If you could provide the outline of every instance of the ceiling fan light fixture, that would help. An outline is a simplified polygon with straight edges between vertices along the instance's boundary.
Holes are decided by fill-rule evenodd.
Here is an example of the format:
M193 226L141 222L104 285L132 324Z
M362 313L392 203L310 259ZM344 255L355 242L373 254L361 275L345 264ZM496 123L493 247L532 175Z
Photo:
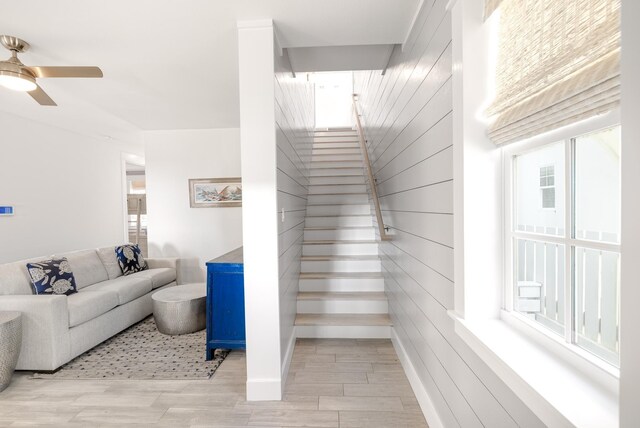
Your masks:
M16 91L25 92L29 92L34 90L38 87L35 82L35 78L25 73L16 73L11 71L5 70L0 70L0 85L6 88Z

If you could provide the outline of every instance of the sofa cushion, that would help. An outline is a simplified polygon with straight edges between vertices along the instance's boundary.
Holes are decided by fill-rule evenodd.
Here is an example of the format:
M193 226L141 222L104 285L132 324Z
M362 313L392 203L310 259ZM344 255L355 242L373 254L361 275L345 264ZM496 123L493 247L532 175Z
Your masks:
M153 289L166 285L176 280L176 270L173 268L156 268L152 269L149 269L129 275L129 277L142 277L151 279Z
M116 246L107 247L99 248L96 250L107 272L109 279L114 279L122 276L122 271L118 262L115 251Z
M65 253L58 256L67 258L75 277L77 288L81 289L90 285L109 280L107 272L95 249L91 249Z
M140 249L138 245L127 244L115 248L115 252L122 272L125 276L144 270L148 268Z
M27 267L35 293L36 294L48 294L69 295L77 293L75 278L67 258L63 258L43 260L36 262L27 263Z
M27 269L27 263L40 261L47 257L38 257L0 265L0 295L32 295L34 292L30 276Z
M106 290L115 292L118 296L118 304L122 305L138 298L148 293L152 290L152 284L150 278L124 276L87 287L86 291L101 290Z
M109 290L87 290L86 288L68 297L67 303L69 314L69 326L74 327L91 320L105 313L119 305L119 298L117 292Z

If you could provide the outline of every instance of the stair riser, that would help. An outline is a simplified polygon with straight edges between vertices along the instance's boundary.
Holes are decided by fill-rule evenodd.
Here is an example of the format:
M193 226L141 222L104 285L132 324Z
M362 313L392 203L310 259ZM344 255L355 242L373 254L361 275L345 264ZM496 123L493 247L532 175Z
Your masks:
M350 278L325 278L321 279L299 279L299 288L300 292L384 292L384 282L383 278L364 278L360 279Z
M304 230L304 240L375 240L375 233L372 227L365 229L348 229L326 230Z
M310 177L310 185L356 185L365 184L365 180L364 176L355 176L342 176L320 177Z
M343 227L366 226L373 226L373 221L371 216L342 216L340 217L307 217L305 223L307 227L327 226L330 227Z
M369 204L349 205L327 205L311 206L307 206L307 215L311 216L324 215L359 215L366 214L371 215L371 208Z
M357 135L357 130L353 127L348 127L344 127L334 128L320 128L313 131L313 136L324 136L345 135Z
M369 198L367 194L361 194L342 194L320 195L308 195L308 204L366 204L369 202Z
M326 168L328 167L320 168L311 168L309 172L311 177L322 177L342 175L349 176L353 176L364 177L364 170L360 164L358 167L344 168Z
M325 255L329 256L346 255L378 255L378 244L308 244L303 246L303 255L310 256L314 256Z
M346 272L381 272L381 264L379 260L351 260L345 261L334 260L332 261L301 261L301 272L325 272L329 273Z
M336 148L322 147L322 145L317 145L313 147L312 152L313 155L321 155L319 156L328 155L356 155L361 156L361 151L359 147L338 147Z
M324 161L320 162L320 161L313 160L311 164L311 168L362 168L363 164L362 160L329 161Z
M391 337L391 328L387 326L296 326L296 336L299 338L354 338L385 339Z
M347 161L362 162L362 156L359 154L345 154L341 153L335 154L315 154L315 152L312 156L312 162L325 161Z
M359 142L355 140L350 142L340 141L334 142L328 141L330 142L316 141L314 142L312 148L315 149L328 149L332 148L345 149L355 149L360 150Z
M343 142L358 142L358 137L356 134L348 133L339 133L341 134L321 135L314 135L314 142L332 142L336 141Z
M309 313L316 314L320 313L329 314L384 314L388 313L388 302L385 300L301 300L297 302L297 313Z
M339 184L337 185L311 185L309 188L309 194L338 193L367 193L366 184Z

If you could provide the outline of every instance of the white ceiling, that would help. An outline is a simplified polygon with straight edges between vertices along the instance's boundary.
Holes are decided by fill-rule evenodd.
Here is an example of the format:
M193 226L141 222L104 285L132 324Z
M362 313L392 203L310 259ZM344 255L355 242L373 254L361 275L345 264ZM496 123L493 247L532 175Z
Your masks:
M29 96L0 88L0 110L36 120L111 138L129 140L141 130L239 127L236 21L273 18L282 47L303 47L357 45L383 45L403 42L420 0L82 0L21 0L3 3L0 18L0 33L24 38L33 48L20 57L26 65L96 65L102 67L104 79L40 80L40 84L60 106L56 107L40 107ZM8 52L2 50L0 57L8 56Z

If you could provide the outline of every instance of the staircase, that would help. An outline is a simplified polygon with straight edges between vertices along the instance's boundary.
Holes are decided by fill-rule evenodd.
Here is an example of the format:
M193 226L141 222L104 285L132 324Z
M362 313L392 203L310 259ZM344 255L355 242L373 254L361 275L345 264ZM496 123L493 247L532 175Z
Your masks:
M302 261L297 304L296 331L299 338L389 338L391 322L389 316L372 214L365 178L363 159L356 132L348 129L342 130L319 131L315 133L310 171L310 182L305 223Z

